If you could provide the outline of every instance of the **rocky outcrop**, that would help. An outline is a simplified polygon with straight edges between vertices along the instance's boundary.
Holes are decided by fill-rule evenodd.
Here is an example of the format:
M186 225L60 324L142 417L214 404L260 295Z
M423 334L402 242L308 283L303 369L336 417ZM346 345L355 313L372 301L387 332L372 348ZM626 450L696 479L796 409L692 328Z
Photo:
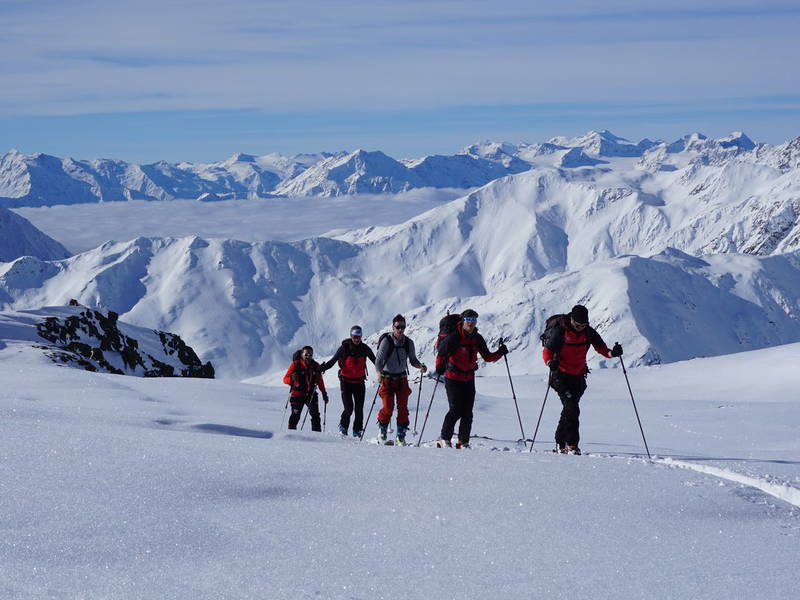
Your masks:
M214 378L215 372L211 362L203 364L192 348L187 345L178 335L161 331L151 331L153 339L140 341L121 331L117 313L110 311L105 315L100 311L84 308L76 314L61 318L53 316L47 317L37 325L38 334L55 346L50 355L53 360L64 363L71 363L85 370L118 374L140 375L146 377L185 377ZM74 300L70 300L70 306L81 306Z

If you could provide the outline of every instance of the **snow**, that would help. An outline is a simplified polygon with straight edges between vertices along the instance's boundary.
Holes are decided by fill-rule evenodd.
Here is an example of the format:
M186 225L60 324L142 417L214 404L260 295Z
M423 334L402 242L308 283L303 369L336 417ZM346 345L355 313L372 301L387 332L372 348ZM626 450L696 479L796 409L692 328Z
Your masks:
M519 428L505 377L479 377L472 451L381 447L332 435L340 405L334 391L327 415L327 433L284 432L285 389L211 380L154 380L88 373L44 363L39 351L20 341L0 348L0 438L0 505L5 533L0 540L0 587L7 598L413 598L582 597L622 599L661 596L688 598L793 597L797 586L796 552L800 527L797 494L800 489L797 387L800 344L737 355L631 370L629 376L654 461L647 461L621 370L594 372L582 404L582 447L593 454L580 457L554 455L549 451L558 404L550 395L533 454L516 446ZM542 402L543 379L518 376L515 384L526 434L530 437ZM439 389L423 439L432 440L441 424L445 401ZM420 428L432 386L424 380Z

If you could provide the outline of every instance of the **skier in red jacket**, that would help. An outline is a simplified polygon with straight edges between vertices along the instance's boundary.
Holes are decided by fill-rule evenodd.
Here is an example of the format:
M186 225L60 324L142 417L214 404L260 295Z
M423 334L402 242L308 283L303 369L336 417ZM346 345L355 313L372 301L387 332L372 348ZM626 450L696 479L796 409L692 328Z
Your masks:
M490 352L484 339L477 331L478 313L470 308L461 313L461 322L457 325L456 330L439 343L436 364L437 375L444 375L449 408L443 422L440 438L436 444L440 446L450 446L456 422L460 420L458 435L457 449L469 447L473 417L473 411L475 396L475 375L478 353L486 362L495 362L508 353L506 346L502 343L495 352Z
M322 393L324 402L328 404L328 397L319 363L313 360L313 347L306 346L300 351L296 352L292 362L283 379L284 383L291 386L290 396L291 412L288 426L290 430L296 429L302 412L303 406L307 405L311 417L312 431L321 431L321 423L318 396L314 388L318 387Z
M569 313L552 319L543 336L543 360L550 370L549 384L559 395L563 408L555 435L555 439L559 453L580 454L579 444L579 419L580 413L579 402L587 386L586 379L588 372L586 358L590 344L600 354L608 358L621 356L623 352L621 345L617 343L610 350L599 334L589 324L588 309L582 305L575 305Z

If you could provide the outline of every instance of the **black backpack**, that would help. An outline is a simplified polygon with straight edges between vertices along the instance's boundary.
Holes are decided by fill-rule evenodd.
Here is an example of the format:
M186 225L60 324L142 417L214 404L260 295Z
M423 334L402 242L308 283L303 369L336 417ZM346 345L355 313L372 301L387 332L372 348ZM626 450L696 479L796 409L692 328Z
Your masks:
M437 336L433 352L438 353L440 343L457 330L457 326L461 321L460 315L456 313L457 314L448 314L441 319L439 323L439 332Z
M557 314L550 317L546 320L544 332L541 334L540 339L543 347L546 347L557 354L563 343L564 328L568 315L564 314Z

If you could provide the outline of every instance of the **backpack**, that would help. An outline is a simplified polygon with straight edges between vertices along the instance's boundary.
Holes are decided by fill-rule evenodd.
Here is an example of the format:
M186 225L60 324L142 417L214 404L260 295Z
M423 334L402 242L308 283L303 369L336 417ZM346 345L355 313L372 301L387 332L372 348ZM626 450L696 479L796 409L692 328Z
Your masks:
M541 334L540 339L543 347L546 347L557 354L563 342L563 336L565 320L569 315L563 314L557 314L551 316L546 320L544 332Z
M355 346L349 338L342 341L341 345L343 349L343 355L338 360L338 364L340 369L344 368L345 362L348 357L366 357L366 345L358 352L356 352Z
M441 319L439 323L439 330L434 347L434 352L438 353L440 343L451 334L457 330L457 326L461 319L460 315L456 313L457 314L448 314Z
M392 335L391 332L385 332L380 335L377 343L376 350L379 350L380 346L384 339ZM391 357L393 353L395 348L395 344L391 342L385 361L388 362ZM409 353L409 341L408 337L404 337L403 346L407 357Z

